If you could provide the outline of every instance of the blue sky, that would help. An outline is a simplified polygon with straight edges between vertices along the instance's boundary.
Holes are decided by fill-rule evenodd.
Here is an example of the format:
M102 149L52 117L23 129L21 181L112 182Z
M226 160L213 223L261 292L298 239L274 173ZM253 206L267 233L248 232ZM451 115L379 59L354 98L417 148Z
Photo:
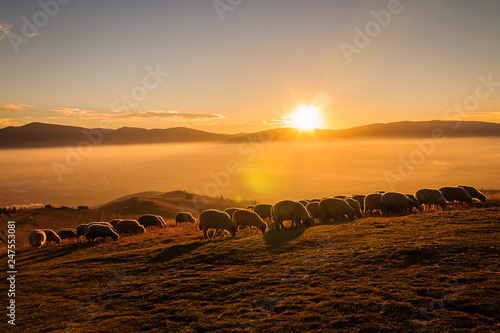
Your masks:
M217 132L255 131L275 126L287 126L286 118L300 104L313 104L320 109L323 121L320 127L338 129L378 122L441 119L445 117L500 122L500 86L495 86L475 104L472 98L482 81L500 82L499 1L410 1L291 1L231 0L201 1L69 1L43 0L46 10L36 1L0 1L0 127L37 121L91 127L99 126L103 119L110 120L113 127L130 126L152 128L184 126ZM363 31L370 44L360 45L357 31ZM459 107L465 101L471 102L464 112L446 112ZM376 15L384 18L383 24L376 20Z

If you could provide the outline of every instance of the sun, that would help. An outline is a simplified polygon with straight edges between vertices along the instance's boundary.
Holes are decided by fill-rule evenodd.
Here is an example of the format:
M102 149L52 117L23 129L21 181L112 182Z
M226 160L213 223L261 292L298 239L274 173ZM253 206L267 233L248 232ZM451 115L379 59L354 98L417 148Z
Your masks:
M307 105L300 105L290 114L290 123L292 127L303 130L311 130L319 127L322 123L321 114L319 109L313 106Z

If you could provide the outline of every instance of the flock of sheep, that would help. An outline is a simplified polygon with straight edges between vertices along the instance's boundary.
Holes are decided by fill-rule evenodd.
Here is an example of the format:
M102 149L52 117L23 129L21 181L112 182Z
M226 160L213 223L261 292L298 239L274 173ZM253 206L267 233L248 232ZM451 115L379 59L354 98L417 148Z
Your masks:
M365 195L339 196L318 199L294 201L290 200L283 200L273 204L258 204L245 208L228 208L224 211L212 209L205 210L200 213L198 227L203 233L204 239L208 239L208 229L215 229L214 239L220 230L224 236L226 231L234 237L238 231L240 227L256 228L263 233L270 229L277 229L284 228L284 221L291 221L293 226L298 227L302 224L311 226L316 218L324 222L331 221L351 220L356 217L371 216L375 213L384 215L409 213L414 209L421 211L442 208L454 203L471 205L475 201L486 202L486 197L474 187L461 185L454 187L443 187L439 189L431 189L425 188L417 190L414 194L405 194L397 192L385 192L381 191ZM124 220L116 219L109 222L95 222L80 225L75 229L62 229L57 234L51 229L37 229L30 234L29 241L32 246L38 248L47 243L54 242L59 243L61 240L75 238L79 241L84 237L89 242L94 242L96 238L102 238L104 242L108 237L116 241L123 234L139 234L144 233L147 227L166 227L166 223L160 215L142 215L138 220ZM195 218L188 212L179 212L176 217L176 224L187 222L196 222Z

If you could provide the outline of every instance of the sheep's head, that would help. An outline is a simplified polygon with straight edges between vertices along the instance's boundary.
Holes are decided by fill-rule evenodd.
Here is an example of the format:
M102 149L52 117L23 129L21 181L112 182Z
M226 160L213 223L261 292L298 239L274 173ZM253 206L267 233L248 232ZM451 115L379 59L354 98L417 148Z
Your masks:
M137 227L137 233L140 234L141 234L145 233L146 230L145 230L144 226L140 225Z

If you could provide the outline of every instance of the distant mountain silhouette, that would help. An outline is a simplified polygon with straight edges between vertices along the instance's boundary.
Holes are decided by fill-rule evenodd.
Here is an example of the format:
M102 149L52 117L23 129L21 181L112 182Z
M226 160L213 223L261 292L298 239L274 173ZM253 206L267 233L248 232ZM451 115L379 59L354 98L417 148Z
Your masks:
M253 133L225 134L219 134L181 127L162 129L146 129L126 127L114 130L104 129L87 129L80 127L38 123L32 123L17 127L12 126L0 129L0 148L34 148L68 146L76 146L84 141L89 141L94 144L115 145L185 142L241 142L255 140L263 141L314 140L331 140L345 138L414 138L431 137L434 131L440 131L448 137L500 137L500 124L495 123L468 121L459 122L455 121L423 121L415 122L405 121L383 124L373 124L341 130L329 130L317 129L313 131L302 131L291 128L280 128Z

